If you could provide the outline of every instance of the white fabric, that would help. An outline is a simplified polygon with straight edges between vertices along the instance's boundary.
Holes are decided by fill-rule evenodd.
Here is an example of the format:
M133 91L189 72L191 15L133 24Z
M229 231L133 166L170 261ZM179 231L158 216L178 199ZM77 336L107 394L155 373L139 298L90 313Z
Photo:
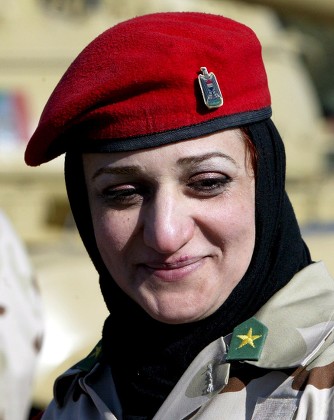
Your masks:
M42 337L43 328L41 299L35 285L34 274L24 247L10 223L4 214L0 212L0 420L23 420L27 418L31 402L31 391L35 365Z

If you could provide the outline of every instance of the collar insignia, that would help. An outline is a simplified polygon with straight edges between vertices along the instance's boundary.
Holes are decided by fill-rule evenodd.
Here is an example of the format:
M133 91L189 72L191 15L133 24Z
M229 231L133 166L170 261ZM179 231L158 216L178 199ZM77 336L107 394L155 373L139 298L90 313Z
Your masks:
M233 330L233 332L229 350L227 356L227 361L238 360L251 360L255 361L259 360L268 332L268 328L263 324L254 318L250 318L250 319L239 325Z
M198 78L200 87L202 92L203 99L206 106L211 109L213 108L217 108L223 105L223 97L220 90L217 80L213 72L208 73L207 68L205 67L201 67L202 74L199 74Z

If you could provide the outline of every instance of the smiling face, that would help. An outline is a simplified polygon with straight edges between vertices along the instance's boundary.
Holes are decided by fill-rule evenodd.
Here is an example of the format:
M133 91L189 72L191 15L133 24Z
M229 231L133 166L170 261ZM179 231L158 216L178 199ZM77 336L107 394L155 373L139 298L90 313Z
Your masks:
M248 267L253 253L255 241L255 181L251 165L247 157L245 142L239 130L227 130L212 135L155 148L132 152L89 154L83 156L84 168L95 234L98 247L104 262L114 280L124 292L140 305L146 312L159 321L173 324L191 322L205 318L221 306L244 275Z

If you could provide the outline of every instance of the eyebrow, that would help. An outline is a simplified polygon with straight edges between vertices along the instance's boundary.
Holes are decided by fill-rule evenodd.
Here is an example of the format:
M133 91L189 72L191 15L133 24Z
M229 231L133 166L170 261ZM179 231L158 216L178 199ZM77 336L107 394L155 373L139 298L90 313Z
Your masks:
M131 165L127 166L107 167L109 166L99 168L92 176L92 180L96 179L99 176L103 174L124 175L137 175L142 174L142 170L140 166L136 165ZM237 163L232 157L221 152L213 152L198 156L191 156L178 159L177 164L181 166L190 166L216 157L225 159L231 162L238 167Z
M204 162L202 161L208 160L215 157L222 158L231 162L236 166L238 166L237 162L230 156L224 153L220 152L213 152L198 156L192 156L178 159L178 163L182 165L189 165Z
M92 180L96 179L99 176L103 174L127 175L133 175L140 174L142 171L140 167L140 166L133 165L131 166L107 167L109 166L99 168L92 176Z

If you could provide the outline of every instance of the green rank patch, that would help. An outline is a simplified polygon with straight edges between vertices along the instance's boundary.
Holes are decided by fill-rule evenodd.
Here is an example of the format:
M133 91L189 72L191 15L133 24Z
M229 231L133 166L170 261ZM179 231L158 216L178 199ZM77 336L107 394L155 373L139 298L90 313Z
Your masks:
M226 359L227 361L238 360L250 360L255 361L259 360L268 332L268 328L263 324L254 318L250 318L250 319L237 326L233 331L230 347Z

